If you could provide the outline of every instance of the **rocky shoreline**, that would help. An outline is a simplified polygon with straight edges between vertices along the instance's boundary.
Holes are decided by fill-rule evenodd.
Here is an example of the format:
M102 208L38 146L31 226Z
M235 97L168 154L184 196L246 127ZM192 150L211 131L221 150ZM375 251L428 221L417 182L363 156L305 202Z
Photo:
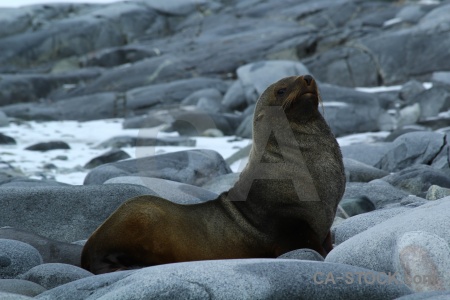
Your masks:
M0 155L0 299L164 299L168 298L217 299L442 299L450 296L450 234L446 227L450 220L450 51L450 1L369 1L347 0L293 1L225 0L138 0L104 4L53 4L0 9L0 144L9 147ZM234 184L238 175L229 168L236 160L247 157L249 148L245 147L226 159L216 151L198 148L148 156L143 153L131 159L124 149L149 146L194 147L198 136L251 139L251 121L256 100L268 85L283 77L311 73L319 82L324 116L337 137L344 139L354 134L383 131L387 133L371 142L342 145L347 181L346 191L332 228L335 249L324 259L312 250L300 249L273 259L220 260L165 265L96 276L79 267L79 258L83 243L98 225L129 197L146 194L157 195L182 204L191 204L211 200ZM105 152L86 163L83 169L89 171L82 185L72 185L48 179L38 180L20 171L20 162L8 159L8 152L15 148L18 136L1 132L11 124L70 120L81 121L121 118L123 128L139 130L138 135L116 136L96 143ZM62 149L75 156L67 141L49 139L30 147L27 151L48 151ZM151 128L179 134L173 137L144 136L143 131ZM51 174L58 166L46 161L43 174Z

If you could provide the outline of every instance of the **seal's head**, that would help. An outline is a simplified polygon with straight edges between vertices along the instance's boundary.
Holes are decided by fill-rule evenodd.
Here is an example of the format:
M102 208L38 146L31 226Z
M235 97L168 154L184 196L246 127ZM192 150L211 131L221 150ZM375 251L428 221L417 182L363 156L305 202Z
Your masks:
M302 76L295 76L284 78L273 84L262 94L259 101L255 112L260 113L264 110L262 106L281 106L289 120L292 119L305 122L317 115L319 113L318 108L320 97L316 81L314 79L311 75L304 75Z

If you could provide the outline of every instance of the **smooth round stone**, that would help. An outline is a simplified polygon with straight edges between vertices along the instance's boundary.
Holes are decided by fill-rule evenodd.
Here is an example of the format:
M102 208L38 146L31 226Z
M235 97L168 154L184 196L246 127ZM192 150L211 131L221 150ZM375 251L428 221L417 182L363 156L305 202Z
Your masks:
M0 278L4 279L13 278L19 275L24 273L35 266L42 264L43 260L39 252L35 248L28 244L19 241L6 239L0 239L0 252L2 256L2 259L4 266L0 268Z

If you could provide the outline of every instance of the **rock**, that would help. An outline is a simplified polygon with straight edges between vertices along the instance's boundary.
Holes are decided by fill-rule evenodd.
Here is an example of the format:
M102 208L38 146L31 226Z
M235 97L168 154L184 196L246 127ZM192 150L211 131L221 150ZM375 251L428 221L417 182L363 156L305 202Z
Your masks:
M49 290L64 284L95 275L81 268L72 265L57 263L48 263L46 264L42 264L32 268L25 273L20 275L20 279L27 280L36 283Z
M205 98L209 101L214 102L221 102L222 98L222 95L220 91L214 88L209 88L205 89L202 89L194 92L182 100L180 104L183 105L197 105L200 100Z
M421 82L418 81L413 79L402 85L399 95L400 99L404 100L407 104L410 104L417 103L414 99L417 95L425 91L426 90Z
M190 14L197 10L202 11L207 9L210 4L207 0L170 0L162 2L155 0L145 0L145 4L154 9L164 14L180 16Z
M49 187L13 187L1 188L0 200L1 204L0 214L1 226L8 226L34 233L63 242L70 242L86 238L119 206L126 200L133 197L153 193L148 189L141 186L121 184L117 185L109 185L75 186Z
M258 98L269 85L285 77L311 74L308 70L302 63L289 61L275 60L277 61L263 61L252 63L239 67L236 71L238 78L240 81L245 92L246 99L248 103L255 103Z
M400 10L395 17L399 18L405 22L411 23L414 24L418 23L420 20L427 12L426 6L414 4L408 4L410 5L406 5L402 8Z
M254 115L247 115L236 130L236 135L240 137L245 138L251 139L252 137L253 116Z
M336 215L337 217L341 217L346 219L350 217L368 212L375 210L375 206L367 197L363 196L358 198L344 198L339 202L339 206Z
M429 291L427 292L418 292L395 299L397 300L444 300L450 296L450 291Z
M355 299L367 298L374 299L392 299L412 292L399 281L389 284L382 284L375 282L367 283L362 280L358 283L357 274L350 283L335 279L330 279L333 283L325 284L326 276L338 277L359 272L368 272L372 275L387 283L389 279L387 275L375 273L371 270L345 265L310 261L275 259L242 259L240 260L225 260L205 261L170 264L151 267L131 272L119 272L82 279L51 290L40 295L35 299L64 299L68 297L72 299L84 299L88 297L92 299L107 298L111 297L132 299L153 298L175 298L182 294L184 298L236 299L236 297L244 299L250 298L273 299L316 298L318 294L323 299L334 299L338 298Z
M109 163L116 162L122 160L127 159L131 157L129 154L122 150L118 149L111 149L111 150L96 157L92 159L87 163L85 164L84 168L89 169L91 169L104 164Z
M221 156L217 152L210 150L188 150L134 159L103 165L93 169L86 177L84 183L85 185L100 184L111 178L125 176L135 176L152 177L166 179L193 185L200 186L207 181L219 175L230 173L231 171Z
M420 120L425 120L431 117L435 117L440 113L438 112L447 111L450 107L450 94L449 90L443 87L438 86L434 86L429 89L424 91L416 96L416 97L412 100L420 105Z
M43 152L51 150L60 149L70 149L70 146L66 143L62 141L53 141L49 142L46 142L35 144L25 148L25 150L36 151L41 151Z
M0 299L5 300L20 300L31 299L30 297L36 296L48 290L40 285L30 281L18 279L0 279Z
M446 84L450 84L450 72L434 72L431 78L432 81L441 83Z
M337 136L341 136L346 134L379 130L378 120L382 112L378 98L373 94L357 91L352 89L335 86L323 83L320 86L320 94L323 101L323 115L333 132Z
M343 159L347 180L349 182L368 182L372 180L381 178L388 175L388 172L379 169L368 165L353 159L347 158Z
M228 89L224 95L223 97L222 104L225 107L230 111L237 110L241 111L245 109L247 106L246 96L244 88L241 81L237 80L233 82L233 83Z
M13 138L9 136L5 135L1 133L0 134L0 144L3 145L12 145L16 144L16 140Z
M400 205L414 208L425 204L429 202L426 199L412 195L410 195L404 198L400 201Z
M43 179L41 180L25 178L26 177L12 177L14 178L10 178L3 180L0 181L0 187L23 187L56 186L68 186L68 184L63 183L52 180L47 180Z
M195 147L197 140L184 137L156 137L157 133L154 137L145 137L123 136L119 136L111 138L103 142L96 146L97 149L104 148L121 148L125 147L148 146L178 146Z
M358 144L354 144L340 147L344 158L349 158L363 163L370 166L376 166L378 163L386 154L391 148L391 143L375 143L369 144L362 143Z
M353 182L347 183L345 192L343 198L350 198L367 197L375 206L378 209L385 207L389 205L399 203L401 199L409 195L407 193L394 187L388 183L384 181L378 180L374 180L369 183L365 183Z
M450 236L447 225L450 220L450 197L431 202L412 209L406 212L391 218L347 240L336 247L326 257L325 262L340 263L363 267L381 272L409 272L413 279L416 275L421 276L416 283L409 286L415 289L421 290L424 284L428 290L438 289L435 280L425 281L424 277L438 279L438 282L444 284L444 288L450 281L446 280L450 274L449 269L433 268L431 263L435 264L441 261L446 265L448 253L448 244L450 240ZM419 246L415 249L408 248L411 243ZM403 253L398 251L403 248ZM399 259L404 262L399 264ZM422 273L421 267L426 272Z
M448 242L436 235L429 232L421 231L411 231L403 234L397 240L397 247L393 263L395 269L400 271L399 273L401 280L411 287L415 291L444 290L448 290L450 286L450 271L450 248Z
M240 173L230 173L224 175L218 176L205 183L201 186L202 188L215 193L217 194L221 194L221 193L229 190L237 181L239 179Z
M350 218L346 219L338 224L332 228L332 234L334 237L334 241L335 245L338 245L362 232L395 216L400 214L411 210L413 208L403 206L395 207L375 210L369 213L362 214L354 216Z
M407 133L411 132L424 131L422 128L409 127L405 127L396 130L390 133L384 140L386 142L393 142L395 139L404 134Z
M450 196L450 189L444 188L437 185L431 185L428 190L426 195L426 199L429 200L437 200L445 197Z
M217 198L218 194L199 187L182 183L158 178L154 178L133 176L125 176L123 177L116 177L108 180L103 184L135 184L144 186L151 190L154 194L173 202L181 204L189 204L200 203Z
M3 279L15 278L17 276L24 273L33 267L42 264L42 258L38 251L33 247L25 243L19 241L6 239L0 239L0 263L1 267L0 272L0 278Z
M403 108L399 111L399 114L397 126L400 128L417 123L419 120L422 113L420 105L417 103L414 104Z
M395 172L410 166L420 164L430 164L442 149L445 143L444 139L445 135L435 132L410 132L402 135L395 140L388 151L375 166L390 172Z
M232 165L235 162L248 157L249 156L252 145L252 141L249 141L248 145L247 145L240 149L236 152L226 159L226 161L228 165Z
M324 259L320 254L315 251L311 249L297 249L299 250L294 250L283 254L283 255L279 256L278 259L293 259L302 260L317 261L322 262L325 260Z
M80 261L82 246L69 243L65 243L50 239L34 233L9 227L0 228L0 239L9 239L23 242L32 246L38 250L43 260L43 263L63 263L78 266L80 265Z
M5 127L9 126L9 118L4 112L0 110L0 127Z
M176 131L183 136L201 136L203 132L209 129L218 129L226 135L233 135L241 122L241 117L236 115L216 113L209 113L205 111L196 110L198 111L183 111L172 115L174 120L171 124L169 131Z
M382 178L381 180L383 180L387 182L393 186L403 190L411 194L416 195L421 195L425 196L425 194L429 189L431 185L438 185L442 187L450 188L450 178L445 173L430 166L420 164L409 167L402 170Z

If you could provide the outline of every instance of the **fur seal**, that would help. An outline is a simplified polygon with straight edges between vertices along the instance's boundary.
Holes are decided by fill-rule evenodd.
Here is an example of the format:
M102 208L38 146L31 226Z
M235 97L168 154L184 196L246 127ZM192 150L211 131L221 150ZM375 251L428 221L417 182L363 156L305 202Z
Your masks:
M221 194L217 199L204 203L192 205L179 205L159 197L144 195L127 200L91 235L83 249L81 261L82 267L96 274L140 267L185 261L242 258L274 258L294 249L311 248L325 257L332 247L329 231L345 187L345 175L340 148L333 134L319 111L320 97L316 82L310 75L285 78L269 86L260 97L256 105L253 123L253 143L248 162L235 185L228 191Z

